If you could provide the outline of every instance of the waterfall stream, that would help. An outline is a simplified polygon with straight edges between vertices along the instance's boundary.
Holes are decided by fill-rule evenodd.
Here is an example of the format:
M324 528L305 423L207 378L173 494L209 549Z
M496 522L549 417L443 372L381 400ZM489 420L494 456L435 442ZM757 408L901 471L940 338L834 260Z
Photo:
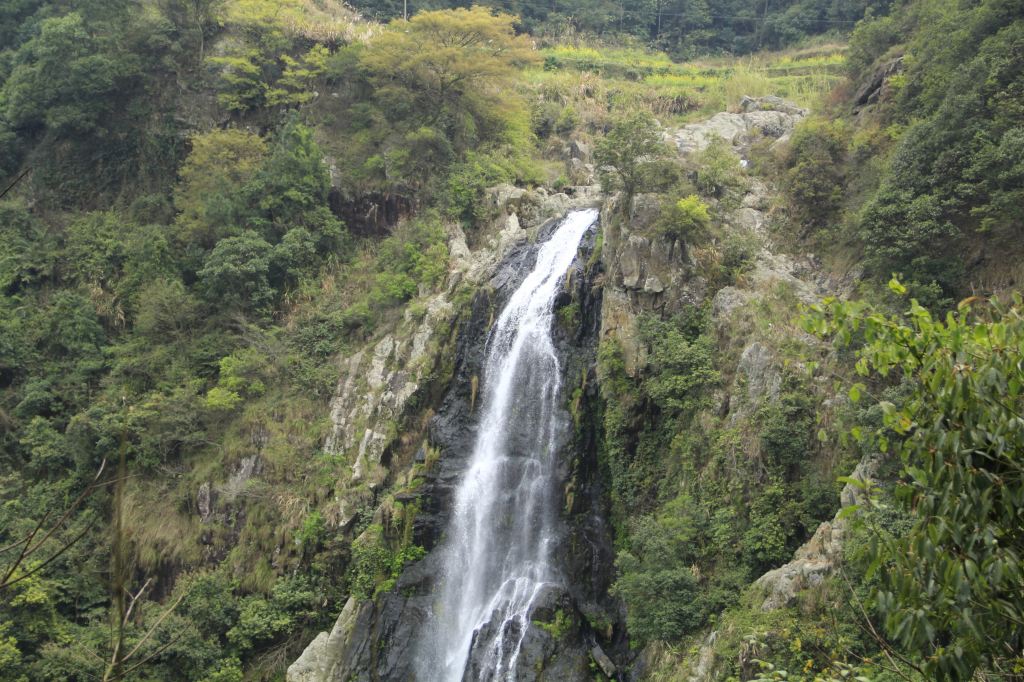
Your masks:
M465 680L514 680L516 664L534 603L545 587L560 580L550 555L558 533L559 507L555 456L568 424L561 396L561 369L552 338L553 306L565 274L574 259L582 237L598 218L597 210L571 211L539 250L535 266L509 300L490 331L484 368L478 431L466 471L455 493L453 513L440 551L443 569L431 620L425 624L417 646L416 677L420 682L461 682Z

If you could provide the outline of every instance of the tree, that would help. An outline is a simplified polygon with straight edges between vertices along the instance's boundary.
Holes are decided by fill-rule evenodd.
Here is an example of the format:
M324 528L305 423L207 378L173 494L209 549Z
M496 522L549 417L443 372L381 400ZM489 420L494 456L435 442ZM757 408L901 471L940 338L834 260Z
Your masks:
M889 635L917 665L926 679L965 680L984 670L1000 675L1019 670L1024 634L1024 528L1020 516L1024 502L1024 354L1024 304L1018 294L1009 305L992 300L968 299L944 319L935 319L913 299L904 316L885 316L863 302L846 303L830 299L813 307L805 322L808 331L835 337L840 346L862 337L857 368L861 375L899 376L912 385L910 397L901 404L880 402L885 424L875 435L874 444L885 453L894 435L903 466L902 481L895 489L895 501L913 516L913 525L905 535L894 536L875 530L875 557L881 584L877 591L877 607ZM907 291L895 278L889 285L899 295ZM856 384L849 393L858 400L865 387ZM875 507L885 503L876 497Z
M714 197L720 197L729 190L743 187L743 176L740 164L740 160L727 141L715 135L710 141L706 148L697 155L695 161L696 169L696 185L699 192L705 196Z
M299 105L311 101L316 95L314 88L316 83L325 73L329 53L326 47L318 44L313 46L307 53L298 59L285 55L280 56L285 66L282 75L266 93L269 106L288 105Z
M671 242L673 250L676 242L684 242L695 237L710 227L711 220L707 205L697 195L689 195L674 202L664 211L657 224L657 231Z
M330 175L321 150L314 137L313 130L292 118L278 133L268 157L245 188L245 219L248 225L258 230L272 243L277 243L290 228L304 226L322 240L322 246L333 246L335 241L341 237L342 227L340 222L330 214L326 206L330 189Z
M269 282L273 247L255 232L248 230L239 235L222 239L210 253L198 274L201 290L208 301L215 302L220 307L225 307L247 312L264 313L275 298L275 293Z
M670 156L670 152L662 137L658 123L649 111L638 110L620 117L614 122L610 131L596 145L594 155L602 185L606 193L620 188L623 194L622 208L625 213L631 208L632 200L636 193L650 190L665 182L661 172L666 169L666 161Z
M470 9L421 12L407 22L395 21L362 52L360 60L377 92L376 97L391 120L403 131L427 127L440 129L462 149L479 140L496 139L507 125L509 110L517 107L511 85L519 67L536 61L538 57L528 37L516 35L513 15L492 13L488 8L476 6Z
M183 33L190 36L194 42L197 62L201 62L204 57L206 37L212 30L216 13L223 0L159 0L159 6L163 14Z
M136 75L134 59L108 52L77 12L62 17L47 19L41 22L39 35L26 43L19 51L17 63L3 87L0 98L6 118L15 130L32 130L44 127L57 132L91 133L105 124L105 115L112 111L117 101L112 95L131 90L128 79Z
M785 179L788 191L794 202L799 216L805 223L820 226L824 226L831 222L841 205L844 187L843 163L846 151L846 143L840 125L811 120L799 126L792 137L785 164L787 169Z
M180 181L175 190L174 201L179 213L176 219L179 243L192 244L204 249L212 248L219 239L230 234L232 228L240 227L240 191L260 168L266 153L266 144L258 135L239 129L227 129L198 134L191 139L192 149L179 172Z

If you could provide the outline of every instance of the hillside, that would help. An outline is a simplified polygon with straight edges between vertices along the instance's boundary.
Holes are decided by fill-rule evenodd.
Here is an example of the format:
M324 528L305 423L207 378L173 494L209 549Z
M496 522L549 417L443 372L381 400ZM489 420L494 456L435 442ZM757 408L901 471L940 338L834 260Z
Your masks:
M1013 680L1021 677L1024 614L1021 315L1024 6L1014 2L823 2L503 3L471 8L400 4L306 0L22 0L0 9L0 679L22 680L290 680L492 679L541 680ZM496 577L530 596L501 599Z

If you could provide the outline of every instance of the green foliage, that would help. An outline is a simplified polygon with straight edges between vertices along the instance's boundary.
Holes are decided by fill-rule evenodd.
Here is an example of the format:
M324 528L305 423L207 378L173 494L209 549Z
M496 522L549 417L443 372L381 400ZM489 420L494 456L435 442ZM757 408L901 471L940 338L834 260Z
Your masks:
M180 151L177 124L161 115L157 93L163 91L177 65L169 26L157 12L133 12L121 1L108 3L77 2L57 7L51 2L23 16L17 44L6 44L0 72L0 174L11 179L26 162L32 165L31 184L41 197L57 206L104 206L116 198L122 188L143 188L172 174Z
M576 627L570 614L562 609L557 609L554 614L554 618L550 622L538 621L533 622L547 632L556 640L561 640L573 632Z
M113 96L120 89L131 90L130 79L137 75L138 62L127 55L116 56L105 50L100 38L91 33L85 20L80 13L71 13L64 16L45 19L39 24L39 33L20 48L18 62L3 86L3 100L5 118L14 129L47 128L54 132L91 133L102 126L117 101Z
M846 151L845 132L839 124L813 120L801 124L793 134L785 161L787 190L795 203L799 218L807 225L826 226L833 221L842 201L844 185L843 164Z
M206 637L222 638L237 622L239 614L239 604L234 594L238 582L230 579L224 571L210 572L183 576L177 581L176 592L183 595L179 608L181 614L188 617Z
M337 150L355 181L386 192L444 198L452 214L470 220L481 185L489 180L525 180L527 175L537 176L524 162L532 142L528 110L514 85L521 67L538 59L529 41L513 30L513 17L478 8L420 12L407 22L396 21L367 45L341 51L329 61L330 78L354 86L355 99L342 103L336 118L356 143Z
M196 135L191 138L191 151L179 172L180 181L176 188L174 200L178 214L175 222L179 232L177 236L179 243L188 246L196 244L205 249L212 248L219 239L229 235L242 224L238 197L243 187L250 181L262 164L266 153L266 144L260 137L252 133L235 129L225 129Z
M628 604L628 626L630 635L638 643L660 640L672 641L704 624L709 612L707 598L700 586L692 547L698 534L684 508L687 499L679 498L664 515L640 518L630 530L630 550L619 553L615 563L621 575L614 585L614 592ZM684 512L677 517L672 512Z
M198 301L187 289L180 279L168 279L158 278L140 290L137 297L135 323L136 333L153 340L179 338L196 326Z
M216 302L239 311L260 315L266 314L276 294L269 281L273 247L257 233L248 229L239 235L220 240L206 258L203 267L198 273L200 291L209 302Z
M208 60L211 64L220 68L221 91L218 95L218 101L227 111L246 111L260 106L266 103L268 86L264 79L264 68L259 51L247 50L241 54L212 57Z
M720 197L729 191L739 189L745 185L743 174L738 157L732 149L730 144L720 137L714 136L705 149L697 155L694 162L696 167L696 185L701 194L710 197Z
M834 515L838 489L810 458L820 459L814 445L815 399L804 380L786 372L778 394L745 410L736 405L726 420L712 398L721 373L728 370L710 332L706 311L696 310L669 322L649 316L639 319L639 338L647 346L647 363L635 381L628 378L621 350L604 343L599 351L599 375L604 405L604 456L609 470L619 549L614 590L626 604L630 636L639 645L661 640L672 643L704 626L717 613L736 604L741 589L753 578L788 561L796 549L813 534L820 522Z
M815 427L814 417L815 411L812 396L799 390L799 385L792 385L774 401L762 407L758 414L761 452L766 465L773 474L787 478L798 472L812 446L811 437Z
M279 241L291 228L304 227L314 235L321 249L336 247L343 231L340 222L332 216L326 206L330 185L330 176L320 148L314 138L313 130L293 118L278 132L266 161L245 188L244 199L249 206L258 210L246 216L249 224L273 242Z
M369 527L352 545L352 555L347 576L350 594L360 600L369 599L392 588L406 563L418 560L426 554L424 548L413 545L405 545L395 552L387 547L382 527L375 525Z
M712 53L746 53L764 49L777 49L819 34L851 29L856 21L872 11L883 12L893 3L888 0L856 0L840 3L823 0L786 0L766 5L758 0L667 0L662 3L638 3L622 6L611 0L571 0L555 5L514 0L498 0L488 4L498 9L519 15L523 29L537 36L560 36L571 30L573 35L598 35L606 39L642 43L670 51L677 59ZM352 5L368 16L377 19L389 19L402 16L404 5L396 0L354 0ZM451 0L430 3L430 7L452 7L460 4Z
M481 221L489 217L484 195L486 189L503 183L534 182L539 180L535 169L519 162L515 157L509 158L504 155L467 152L465 161L453 164L447 179L442 198L447 213L454 218L460 219L468 226L479 225Z
M1024 43L1024 21L1010 5L995 0L961 7L925 2L910 3L892 19L873 21L855 34L854 50L861 64L883 51L901 28L910 28L906 44L905 72L890 79L891 94L884 108L888 122L899 123L898 138L879 186L858 216L859 234L876 276L900 272L923 303L940 309L964 286L961 252L971 244L989 244L996 252L1018 241L1021 223L1020 156L1016 154L1024 110L1011 102L1018 101L1024 77L1020 61L1014 57Z
M324 520L319 511L314 510L306 516L296 535L296 541L305 548L313 549L320 545L325 537L326 529Z
M313 46L307 53L296 59L285 54L280 57L284 64L284 69L280 78L266 94L267 104L271 106L284 105L300 105L311 101L315 96L314 88L326 73L329 53L326 47L318 44Z
M242 682L244 676L239 659L235 657L223 659L217 663L216 667L210 671L202 678L201 682Z
M855 79L866 75L877 60L900 41L907 31L907 27L901 26L900 15L894 14L867 18L856 26L851 36L847 60L847 70Z
M707 205L697 196L692 194L671 203L663 211L656 226L657 231L674 244L679 241L683 243L697 239L710 227L711 217Z
M312 130L292 119L280 131L268 152L265 142L253 134L228 129L193 137L193 149L183 167L174 202L179 210L177 241L197 257L207 259L198 276L206 280L214 297L219 296L219 287L242 287L226 293L230 301L244 309L258 311L272 301L276 293L313 271L323 256L341 246L344 236L343 224L326 207L331 180L320 149L314 139Z
M704 391L717 382L720 375L713 368L712 340L704 335L691 340L678 325L651 317L644 317L640 323L640 335L650 346L649 362L651 375L644 385L645 392L657 406L675 412L691 411L702 405L700 399Z
M6 201L0 203L0 283L0 291L13 294L23 287L37 283L52 274L54 254L44 248L45 236L45 228L20 202Z
M603 189L608 192L619 189L623 192L622 211L629 211L635 194L665 186L673 180L671 170L669 149L663 141L658 123L647 110L638 110L619 116L607 133L595 146L594 157Z
M297 39L295 27L309 20L304 15L302 4L294 1L237 0L229 3L225 17L231 27L246 36L249 40L228 43L222 53L205 60L218 73L218 101L228 112L249 113L276 107L282 108L299 106L312 101L323 84L329 57L328 47L320 43L310 46ZM307 47L307 51L299 55L299 49Z
M913 525L906 534L896 536L876 530L874 554L880 580L876 603L890 637L933 679L968 679L978 672L1003 672L1019 665L1020 623L1024 617L1024 574L1020 560L1024 545L1017 513L1024 490L1019 454L1024 446L1021 418L1024 377L1019 359L1024 348L1024 318L1019 295L1009 306L994 301L966 302L944 320L934 318L914 300L903 316L887 316L862 303L842 303L831 299L812 309L805 326L820 335L833 335L843 346L862 338L857 367L861 375L902 376L913 386L910 396L899 404L882 402L883 424L872 437L883 453L895 446L903 466L904 481L895 489L895 499L904 510L913 513ZM899 294L906 288L894 279L889 286Z
M293 628L304 620L314 619L318 606L318 595L307 578L303 577L283 578L275 582L269 599L253 595L242 599L237 623L226 633L227 640L239 650L244 651L251 649L259 643L276 640L286 635Z
M432 288L439 284L447 272L448 252L444 229L437 216L428 216L406 223L395 235L384 240L379 246L375 282L370 294L370 302L377 306L391 306L404 302L417 295L420 287Z
M515 67L536 60L532 47L525 37L515 35L512 15L494 14L484 6L475 8L420 12L407 22L395 22L363 53L361 63L368 69L381 97L386 97L394 107L391 117L413 112L414 121L423 121L450 132L452 140L480 135L501 122L494 114L511 100L500 92L511 80ZM500 97L484 109L481 96L484 92Z
M871 682L871 678L860 674L861 670L853 666L840 662L833 662L824 670L815 670L812 659L804 669L792 674L768 662L758 661L760 670L756 677L752 678L752 682L843 682L848 680L852 682Z

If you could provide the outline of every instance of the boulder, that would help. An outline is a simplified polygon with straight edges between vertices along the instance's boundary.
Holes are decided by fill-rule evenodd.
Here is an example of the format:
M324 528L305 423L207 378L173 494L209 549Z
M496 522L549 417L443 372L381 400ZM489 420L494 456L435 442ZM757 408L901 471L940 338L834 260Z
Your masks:
M615 665L598 644L596 644L591 648L590 652L593 659L601 669L604 674L610 679L615 679L617 669Z
M592 152L589 145L577 139L573 139L569 146L569 155L571 159L587 162L591 159Z
M326 632L321 632L306 648L297 660L289 666L286 672L286 682L325 682L327 672L324 668L327 657L327 645L330 635Z
M201 521L206 523L213 511L213 495L210 483L207 481L200 485L197 494L197 506Z
M740 110L745 113L764 111L773 111L801 117L807 116L809 112L807 109L799 107L792 103L780 97L769 95L770 96L756 97L743 96L740 105Z
M712 319L718 322L726 320L733 312L747 303L754 296L751 292L732 286L726 286L719 290L714 296L712 300Z
M526 190L514 186L506 183L489 188L485 191L484 200L486 205L490 208L507 212L513 211L518 204L519 200L526 194Z
M764 589L765 598L761 607L763 611L773 611L789 605L803 589L820 585L831 572L842 554L842 539L844 528L843 524L835 526L827 521L820 525L812 538L797 550L792 561L760 577L754 584Z
M778 396L782 381L780 372L775 365L776 361L775 353L765 345L756 341L747 346L742 352L737 369L739 375L745 378L749 405L756 406L762 399L775 400Z
M745 98L740 113L722 112L705 121L686 125L669 136L682 154L687 155L702 151L717 136L737 148L746 147L758 137L782 138L788 136L798 122L808 114L807 110L776 97Z

